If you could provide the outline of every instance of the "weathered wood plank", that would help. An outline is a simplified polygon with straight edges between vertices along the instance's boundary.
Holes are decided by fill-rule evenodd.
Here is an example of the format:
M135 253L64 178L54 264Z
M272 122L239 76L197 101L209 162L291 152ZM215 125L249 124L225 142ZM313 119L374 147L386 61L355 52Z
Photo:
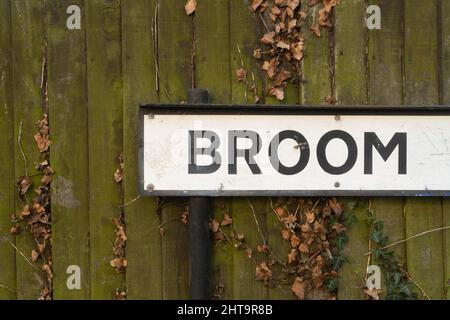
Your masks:
M231 94L231 102L237 104L254 103L254 97L250 89L254 84L260 94L262 88L261 70L257 60L253 56L253 50L259 46L259 34L257 16L253 14L249 7L250 2L246 0L230 1L230 18ZM267 290L263 284L255 281L255 268L266 257L256 252L257 245L263 243L257 229L250 204L254 207L259 222L264 228L265 222L266 199L262 198L233 198L230 210L233 214L233 228L236 232L244 234L245 238L243 247L233 251L233 266L234 270L233 277L233 299L267 299ZM236 72L240 68L244 68L247 72L247 78L245 83L237 81ZM252 250L251 259L245 251L246 247Z
M416 0L405 1L405 40L404 49L405 59L404 64L405 94L405 103L418 105L439 104L438 61L438 1L434 0L425 2ZM408 272L432 299L440 299L444 298L443 271L444 261L442 253L443 232L436 232L407 242L407 264ZM442 226L442 207L440 199L415 199L407 199L406 206L406 236L408 237L418 233L424 231Z
M235 76L231 74L230 61L230 48L234 49L236 45L231 46L230 41L229 8L229 0L218 0L213 2L206 0L199 0L194 20L195 26L196 47L195 66L195 77L196 87L200 88L204 88L208 90L211 103L229 103L231 100L231 79ZM225 242L217 244L213 243L213 259L212 263L213 273L211 282L213 287L220 284L224 286L224 293L221 297L225 299L234 297L233 264L233 248ZM225 202L221 206L216 203L213 207L223 207L232 208L231 199L216 200ZM221 210L214 210L214 218L220 222L225 211Z
M440 30L441 34L440 37L442 53L441 51L440 71L442 79L441 88L442 92L441 93L442 99L441 103L445 105L450 105L450 1L446 0L441 2L441 10L440 14L441 24ZM450 231L448 230L444 232L444 240L443 253L445 261L444 278L444 282L446 295L446 299L450 301ZM446 226L450 225L450 200L444 198L443 203L443 225Z
M122 211L119 207L122 203L122 186L113 180L113 174L119 166L118 156L122 151L123 126L122 111L121 39L121 12L120 1L108 0L86 1L86 9L87 51L87 70L89 113L89 180L90 258L91 299L113 299L116 289L122 289L125 280L124 275L119 275L109 263L114 257L112 247L116 237L112 220L120 217Z
M86 59L84 1L63 1L58 3L53 2L47 3L48 15L48 67L49 113L52 143L50 154L50 163L55 172L51 186L52 198L52 225L54 281L54 299L89 299L89 224L88 201L89 184L88 179L88 141L86 67ZM82 15L81 30L69 30L66 26L67 15L66 10L68 6L75 4L80 7ZM72 265L79 266L81 271L81 289L69 290L66 284L67 278L66 269Z
M123 96L124 158L125 166L124 189L125 215L128 239L127 244L127 253L128 265L126 275L128 298L133 299L162 299L162 291L161 237L158 231L158 226L161 222L157 211L156 198L139 198L138 185L138 160L137 156L138 136L138 103L158 101L155 78L156 68L154 56L154 39L152 31L154 23L155 1L141 0L133 1L122 1L122 34Z
M450 248L450 231L447 229L444 233L443 251L444 265L444 279L445 299L450 301L450 252L449 254ZM443 205L443 226L450 226L450 201L445 199L444 198Z
M210 93L210 103L226 103L230 101L231 97L231 87L230 82L231 78L230 63L229 14L228 0L217 0L213 2L205 0L199 0L195 15L196 53L196 87L208 89Z
M301 100L303 104L326 104L325 97L331 94L330 63L329 39L331 32L322 28L321 33L321 37L311 36L305 41L305 56L303 62L303 77L305 82L302 84L300 101ZM319 24L319 12L320 6L316 5L312 7L308 6L307 2L302 3L302 10L308 13L307 19L310 26L315 26Z
M290 252L292 248L290 242L282 238L282 230L285 228L280 221L277 215L276 210L283 205L286 199L269 198L267 206L267 214L266 218L268 246L273 255L275 255L277 260L286 261L288 253ZM274 286L269 289L269 296L271 300L282 300L293 299L295 294L291 291L292 281L292 277L289 277L286 273L282 271L283 266L278 263L276 263L270 267L273 273ZM275 257L269 255L269 262Z
M160 80L160 101L168 103L179 103L187 100L187 94L192 85L192 76L191 61L193 41L193 17L185 15L184 4L177 0L159 1L158 30L158 57ZM187 204L187 198L165 198L162 210L162 218L164 233L162 238L163 292L164 299L187 299L189 295L189 245L188 228L181 221L181 216Z
M337 103L342 104L367 104L367 91L366 48L367 42L364 22L366 6L364 0L343 1L335 9L335 28L334 32L335 40L335 88ZM367 224L367 201L358 201L362 203L352 212L359 221L348 230L349 240L343 253L348 257L349 262L345 264L340 272L338 295L338 299L360 299L364 297L361 285L365 276L367 259L363 255L368 249L368 242L369 236ZM346 201L355 201L353 198Z
M2 21L2 26L0 29L0 112L1 116L0 127L0 164L0 177L2 177L2 183L0 186L0 287L0 299L15 299L16 281L15 256L15 251L9 242L15 243L14 237L10 232L12 225L10 218L14 211L14 179L14 142L11 140L14 135L12 66L11 27L11 0L0 1L0 21Z
M367 75L366 66L366 41L365 12L366 8L365 1L359 0L353 1L343 1L335 7L335 26L334 30L335 44L335 70L336 98L338 103L343 104L363 104L367 103L367 92L366 79Z
M401 1L378 0L370 3L380 6L382 14L382 24L380 30L368 30L369 39L368 50L369 82L369 103L375 105L401 105L403 101L402 86L403 86L402 63L402 48L403 30L402 28L403 6ZM389 242L392 242L404 239L405 233L404 200L400 198L374 198L372 206L373 211L377 219L383 221L384 225L384 231L389 238ZM403 243L392 248L398 261L401 265L406 265L406 247ZM383 281L382 286L382 294L386 293Z
M258 245L264 244L262 237L266 238L266 219L267 203L265 198L246 198L240 199L236 198L232 201L233 223L233 229L235 233L244 235L245 239L241 248L236 248L233 252L233 282L233 299L259 299L263 300L268 298L269 294L268 288L265 287L263 283L255 280L255 271L257 266L264 261L268 261L266 254L258 253L257 249ZM260 228L261 234L257 229Z
M12 4L12 25L13 61L14 118L15 126L14 130L15 152L15 176L25 176L27 170L30 177L38 173L33 164L39 163L40 155L33 138L36 128L36 121L42 118L43 114L41 91L42 66L44 57L44 6L42 1L22 0L14 0ZM17 289L17 299L38 299L43 288L43 274L31 266L17 251L16 253ZM25 256L29 257L36 244L27 230L23 230L21 234L16 237L16 246ZM39 184L40 177L36 176L32 179L34 187ZM20 127L22 127L21 144L20 148L18 141ZM31 200L33 196L32 187L26 196ZM21 147L27 159L26 166L22 158ZM16 208L21 207L16 191Z

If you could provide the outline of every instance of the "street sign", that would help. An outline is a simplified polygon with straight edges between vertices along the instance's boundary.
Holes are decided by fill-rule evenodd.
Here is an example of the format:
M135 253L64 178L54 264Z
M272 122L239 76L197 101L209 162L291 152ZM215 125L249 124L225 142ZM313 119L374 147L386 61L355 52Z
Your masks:
M164 196L250 196L285 195L324 196L328 195L375 196L450 196L450 109L445 107L338 107L193 105L147 105L141 107L140 118L141 127L139 152L140 166L140 189L142 194Z

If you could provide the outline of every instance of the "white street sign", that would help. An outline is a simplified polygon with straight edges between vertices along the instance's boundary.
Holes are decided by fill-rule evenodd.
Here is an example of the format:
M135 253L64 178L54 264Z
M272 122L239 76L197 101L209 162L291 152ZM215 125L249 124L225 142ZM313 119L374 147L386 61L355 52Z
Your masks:
M320 109L316 113L306 112L278 112L274 106L269 113L265 106L247 113L227 110L223 107L208 113L208 108L195 109L178 106L184 113L180 115L175 107L160 108L144 108L141 117L141 147L140 151L141 191L149 195L201 195L220 196L261 195L398 195L424 196L429 195L450 195L450 115L445 112L392 112L380 110L349 111Z

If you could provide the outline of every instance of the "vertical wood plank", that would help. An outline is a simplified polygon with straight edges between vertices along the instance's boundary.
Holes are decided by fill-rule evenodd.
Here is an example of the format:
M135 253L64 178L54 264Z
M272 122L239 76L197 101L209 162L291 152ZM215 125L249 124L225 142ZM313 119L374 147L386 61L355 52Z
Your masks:
M111 0L86 1L87 59L87 72L89 112L89 176L90 260L91 299L112 299L116 290L121 288L124 284L125 277L117 273L109 262L114 258L112 248L116 237L114 231L112 219L120 217L121 211L119 207L122 203L122 187L113 180L113 175L119 165L117 157L122 151L123 124L122 111L121 35L120 1Z
M444 299L450 300L450 252L449 254L450 248L450 233L448 229L444 233L443 251L444 265L444 280L443 278L444 283L445 295ZM445 199L443 202L443 226L450 226L450 201Z
M367 104L367 89L366 48L367 44L366 37L365 16L366 6L364 0L356 0L354 1L344 1L335 8L335 26L334 30L335 42L335 91L338 104ZM345 263L340 272L338 295L339 299L363 299L362 281L365 275L367 259L363 255L368 249L368 242L369 238L367 220L367 201L355 200L361 203L353 212L358 220L348 231L349 240L344 250L344 254L348 257L349 263Z
M445 0L441 2L441 10L440 14L441 24L440 30L441 34L440 36L441 46L441 62L440 69L442 80L441 86L442 104L446 105L450 105L450 0ZM446 300L450 300L450 231L446 230L444 233L444 238L443 255L445 260L444 281L446 296ZM446 226L450 225L450 200L444 198L443 203L443 225Z
M11 26L11 1L0 1L0 21L2 21L2 26L0 29L0 116L0 164L0 176L3 182L0 186L0 291L0 300L5 299L15 299L16 282L15 253L14 249L9 242L15 243L14 237L10 232L12 225L10 218L14 211L14 142L11 140L14 135L13 100L12 65Z
M14 111L15 171L16 176L25 176L26 166L30 177L38 173L33 164L39 162L40 155L33 138L36 128L35 124L43 115L41 92L42 65L44 56L44 7L42 1L30 0L14 0L12 4L12 24L13 60ZM38 299L43 288L42 273L33 267L16 251L17 289L17 299ZM36 244L27 230L23 230L21 234L16 237L16 246L25 256L29 257ZM24 163L18 142L19 130L22 125L21 145L27 160L27 165ZM36 176L32 179L34 187L39 184L40 178ZM32 187L26 196L31 200L33 196ZM16 208L20 207L20 202L16 200ZM18 192L16 191L16 199L18 199Z
M285 228L281 223L275 211L278 206L282 204L283 200L279 201L275 197L268 199L266 223L267 223L268 247L276 257L284 262L292 248L290 242L282 238L281 230ZM286 273L282 271L283 266L277 263L270 267L273 273L274 285L269 291L269 296L271 300L286 300L295 298L293 292L291 291L292 281Z
M253 50L259 46L259 34L257 16L251 12L249 0L241 0L237 1L230 1L230 52L231 62L231 102L237 104L254 103L254 97L250 90L251 86L255 85L259 93L262 89L262 83L260 67L253 55ZM236 198L232 200L233 228L236 232L245 234L245 246L253 251L250 259L243 248L233 250L233 266L234 270L233 299L266 299L268 295L267 288L260 282L255 281L255 273L256 267L265 257L256 250L258 244L262 244L262 240L255 223L253 213L250 204L254 207L258 221L264 229L265 223L266 199L262 198ZM236 70L242 67L247 70L247 78L245 83L236 81Z
M369 41L368 54L369 78L369 104L376 105L401 105L403 101L402 49L403 47L403 6L402 1L378 0L370 3L379 6L382 13L382 24L380 30L368 30ZM404 200L400 198L374 198L372 208L377 219L383 221L384 225L384 231L389 238L389 242L397 241L405 238ZM392 248L398 262L403 265L406 265L406 244L401 244ZM386 293L384 283L382 283L382 294Z
M48 77L50 132L53 143L50 150L50 164L55 172L51 186L52 198L52 225L54 281L54 299L89 299L89 225L88 198L89 185L88 178L88 151L87 102L85 38L86 27L83 1L47 2L48 26ZM81 30L70 30L66 27L67 7L73 4L79 5L81 12ZM67 278L66 269L71 265L79 266L81 271L81 289L68 290L66 283Z
M155 8L155 1L141 0L122 1L122 42L123 92L124 161L125 165L124 176L124 207L128 239L126 248L128 264L126 275L127 290L129 299L162 299L162 291L161 237L157 228L160 223L160 218L157 212L156 198L139 198L138 185L139 177L137 152L138 142L138 104L158 101L155 78L156 66L153 54L154 42L152 30Z
M204 88L208 90L211 103L229 103L231 100L231 80L232 78L230 64L230 49L229 0L217 0L213 2L206 0L198 0L197 10L195 14L194 22L196 45L195 67L196 87L200 88ZM233 248L223 240L222 242L213 244L213 259L212 266L213 270L212 281L212 286L220 284L224 286L224 293L222 298L233 298L234 293L233 268ZM232 206L231 199L213 200L225 202L221 205L214 203L214 217L217 221L221 221L225 210L216 208L228 207L231 211Z
M160 79L160 101L168 103L179 103L187 100L187 93L191 86L191 64L193 29L193 16L186 16L183 3L176 0L164 0L158 2L159 6L158 23L158 56ZM189 299L189 245L188 228L181 221L181 216L187 204L187 198L165 198L162 210L162 218L164 233L162 238L163 294L163 299Z
M303 77L305 82L303 83L301 93L301 101L305 104L325 104L325 97L331 94L330 63L329 39L331 32L322 28L321 33L321 37L311 36L305 41L305 56L303 62ZM314 26L319 24L319 12L320 6L316 5L312 7L308 6L307 2L304 1L302 10L307 12L308 25Z
M405 1L405 46L404 50L405 58L404 66L405 92L405 103L417 105L439 104L438 63L438 1L434 0L425 2L417 0ZM444 275L443 271L444 261L442 253L443 247L443 232L435 232L407 242L407 264L408 272L432 299L441 299L445 296L443 283ZM406 236L408 237L421 232L442 226L442 205L440 199L429 199L411 198L406 200Z
M205 0L199 0L195 18L196 46L196 87L209 89L210 95L210 103L229 103L231 98L231 87L230 82L231 78L230 69L230 53L229 4L228 0L217 0L213 2Z

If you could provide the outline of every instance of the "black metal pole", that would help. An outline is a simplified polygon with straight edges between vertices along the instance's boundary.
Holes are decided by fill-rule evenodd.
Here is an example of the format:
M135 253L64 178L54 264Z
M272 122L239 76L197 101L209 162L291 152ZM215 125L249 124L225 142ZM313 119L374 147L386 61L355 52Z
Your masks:
M209 275L210 277L210 239L208 223L209 203L208 197L189 197L189 254L190 276L190 298L194 300L209 300L211 297ZM208 103L208 91L204 89L189 89L188 102L195 104Z

